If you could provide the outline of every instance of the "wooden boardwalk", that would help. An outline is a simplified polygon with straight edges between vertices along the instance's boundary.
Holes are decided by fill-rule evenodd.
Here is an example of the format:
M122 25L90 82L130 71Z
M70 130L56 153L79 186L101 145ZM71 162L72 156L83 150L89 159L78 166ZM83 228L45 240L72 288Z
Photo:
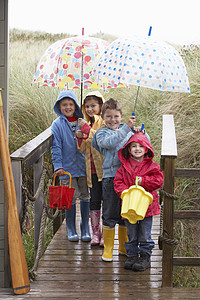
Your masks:
M158 247L159 223L159 216L154 218L152 233L152 237L156 243L152 257L151 268L143 272L134 272L130 270L125 270L123 267L126 257L118 254L117 225L116 232L113 262L103 262L101 259L103 249L97 246L91 248L90 243L82 242L80 239L79 242L68 242L66 235L66 226L64 221L46 251L39 264L36 281L31 282L31 291L27 294L18 296L13 294L11 289L0 289L0 299L47 299L108 299L163 299L200 299L200 289L168 288L161 288L162 272L162 259L161 252ZM78 219L77 224L80 224Z

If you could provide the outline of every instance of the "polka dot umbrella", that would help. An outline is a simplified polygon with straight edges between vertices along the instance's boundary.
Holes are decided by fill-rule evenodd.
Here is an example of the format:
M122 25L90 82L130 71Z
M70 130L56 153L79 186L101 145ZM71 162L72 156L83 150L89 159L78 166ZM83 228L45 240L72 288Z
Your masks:
M122 87L128 87L132 85L154 89L162 91L179 92L190 93L188 77L185 65L180 55L176 49L170 45L164 42L153 40L150 36L145 38L136 37L130 38L120 38L111 43L102 55L93 70L92 75L92 80L96 82L96 87L107 89L109 88ZM138 93L137 94L134 106L134 112L135 109Z
M72 37L65 39L60 40L51 45L45 52L40 59L35 72L32 84L37 84L39 88L39 86L45 86L60 87L69 89L81 88L81 105L82 103L82 92L83 88L86 89L92 84L90 77L91 71L101 54L106 48L110 44L106 41L98 38L90 37L83 36Z

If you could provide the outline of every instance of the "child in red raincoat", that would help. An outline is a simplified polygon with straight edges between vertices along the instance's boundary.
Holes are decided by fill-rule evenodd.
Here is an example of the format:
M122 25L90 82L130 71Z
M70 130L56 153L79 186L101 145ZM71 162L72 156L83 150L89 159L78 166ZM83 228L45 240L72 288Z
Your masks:
M152 220L152 216L160 214L159 199L156 189L160 188L163 183L163 173L160 169L160 167L156 162L152 161L154 155L152 147L147 137L143 134L134 134L122 148L118 152L118 157L122 163L121 167L117 170L114 181L114 187L116 192L120 197L124 190L129 189L129 187L135 184L136 176L138 176L138 185L142 186L146 191L151 193L153 197L153 201L151 205L149 205L145 218L135 224L130 223L126 218L125 220L129 241L125 242L125 246L127 254L127 259L124 265L124 269L131 269L135 271L143 271L150 267L150 259L152 252L152 250L155 244L151 237Z

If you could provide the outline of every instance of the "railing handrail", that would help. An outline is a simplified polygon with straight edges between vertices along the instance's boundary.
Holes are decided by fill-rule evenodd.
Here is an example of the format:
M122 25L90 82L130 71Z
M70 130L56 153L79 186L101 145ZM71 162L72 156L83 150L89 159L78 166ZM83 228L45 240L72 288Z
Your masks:
M52 138L53 138L50 127L44 131L33 139L25 144L10 155L11 158L13 174L15 186L17 202L19 216L20 222L23 214L22 199L22 177L25 171L33 165L33 194L37 191L42 173L43 171L44 155L50 148L52 144ZM44 196L42 190L39 194L37 201L34 202L34 248L36 253L38 246L40 227L41 220L42 216L44 201Z
M30 167L32 165L48 150L49 150L52 144L52 139L51 126L44 131L33 139L25 144L21 147L11 154L11 160L22 161L23 163L23 169L24 171Z
M189 258L187 257L173 257L173 247L175 240L173 239L173 235L174 219L183 218L194 218L199 219L200 211L196 210L190 211L174 211L174 181L175 177L191 177L195 178L200 177L200 168L185 168L181 169L179 168L175 169L175 160L177 156L177 147L175 129L173 115L163 115L162 143L161 158L161 165L164 172L164 183L163 220L163 230L162 243L162 248L163 252L162 259L162 287L173 287L173 265L177 265L181 266L188 265L200 265L200 257Z

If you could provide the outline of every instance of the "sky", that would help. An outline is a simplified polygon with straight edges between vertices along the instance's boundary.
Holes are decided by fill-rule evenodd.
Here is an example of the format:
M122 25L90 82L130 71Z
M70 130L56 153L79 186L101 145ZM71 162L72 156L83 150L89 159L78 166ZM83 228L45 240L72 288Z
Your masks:
M16 0L9 0L9 27L26 30L47 32L52 33L66 33L74 35L82 35L82 27L84 27L85 35L87 36L98 33L110 34L119 37L129 37L132 35L147 36L149 31L150 26L152 26L151 36L155 39L165 41L174 44L200 44L200 29L199 6L197 0L185 1L181 0L94 0Z

